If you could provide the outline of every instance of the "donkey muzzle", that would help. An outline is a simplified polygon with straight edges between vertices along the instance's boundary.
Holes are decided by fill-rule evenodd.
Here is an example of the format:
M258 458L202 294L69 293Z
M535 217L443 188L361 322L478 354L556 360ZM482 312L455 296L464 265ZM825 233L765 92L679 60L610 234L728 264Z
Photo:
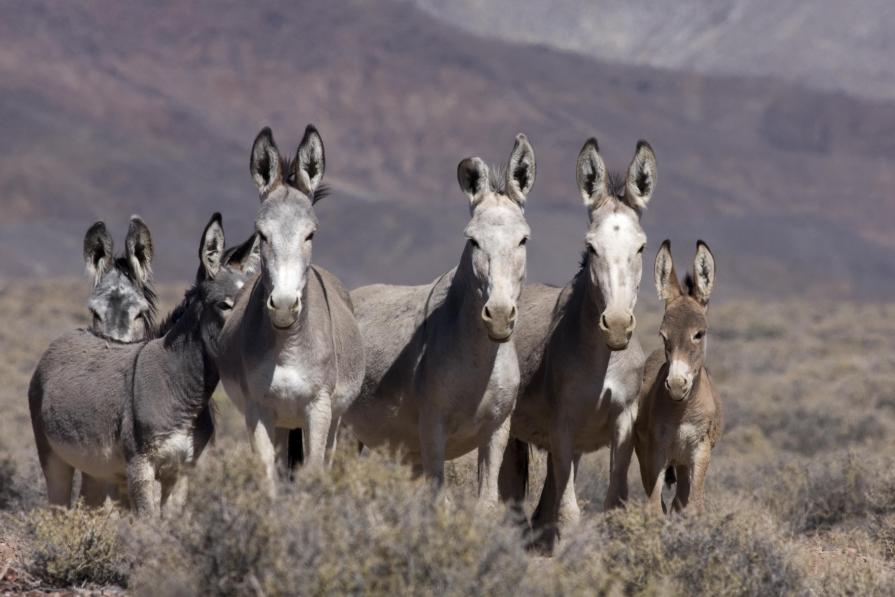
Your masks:
M267 301L266 305L269 317L273 326L279 329L285 329L291 327L298 318L302 307L300 296L295 296L290 306L284 308L280 305L289 304L288 300L277 299L272 292Z
M517 315L517 308L515 304L494 304L489 301L483 308L481 316L489 337L492 341L499 342L505 342L509 340L513 332Z
M604 336L607 345L609 349L614 351L626 349L636 326L636 319L631 311L619 311L611 312L607 310L601 316L599 322L599 326Z

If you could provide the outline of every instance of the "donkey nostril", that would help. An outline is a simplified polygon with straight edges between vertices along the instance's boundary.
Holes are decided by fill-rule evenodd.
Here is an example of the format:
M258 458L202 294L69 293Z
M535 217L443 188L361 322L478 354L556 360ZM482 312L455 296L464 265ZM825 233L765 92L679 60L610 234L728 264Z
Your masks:
M298 309L300 301L300 298L297 296L292 306L292 310L294 311Z
M515 305L513 305L510 312L509 317L509 321L511 322L515 321L515 320L517 316L517 309Z
M609 327L607 318L606 317L604 313L603 315L601 315L600 323L601 327L605 330L608 330Z
M633 328L635 324L635 318L633 314L630 315L629 326Z
M492 319L492 315L490 310L488 306L486 304L483 309L483 319L489 321Z
M270 295L267 302L267 307L271 310L276 310L276 306L272 295Z

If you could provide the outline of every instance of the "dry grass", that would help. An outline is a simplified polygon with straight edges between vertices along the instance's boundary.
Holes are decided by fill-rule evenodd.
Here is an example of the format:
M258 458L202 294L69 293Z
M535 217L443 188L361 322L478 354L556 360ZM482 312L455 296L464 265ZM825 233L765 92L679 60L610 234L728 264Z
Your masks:
M630 470L632 504L623 512L601 513L609 458L605 453L585 456L577 485L584 514L583 524L566 536L552 559L524 551L521 527L508 511L478 513L474 500L474 458L450 462L447 473L450 489L438 497L427 483L412 479L407 468L380 453L358 458L347 441L331 471L300 471L295 482L272 501L261 490L252 454L246 448L241 423L225 399L220 400L219 442L194 474L185 512L160 523L146 524L105 511L42 509L43 489L30 432L25 389L37 357L54 335L84 321L74 296L87 294L80 281L0 288L0 332L5 358L0 366L0 399L5 415L0 421L0 570L6 544L16 553L0 589L123 585L129 592L158 594L333 593L493 594L884 595L895 593L895 451L889 439L895 430L895 305L774 303L730 303L711 307L709 362L728 409L728 430L712 456L705 515L658 519L645 512L636 463ZM640 334L648 348L655 348L659 306L648 301L639 309ZM543 468L543 455L535 454L535 487L526 507L532 509ZM12 582L27 575L33 580L26 586ZM167 289L168 305L177 294Z

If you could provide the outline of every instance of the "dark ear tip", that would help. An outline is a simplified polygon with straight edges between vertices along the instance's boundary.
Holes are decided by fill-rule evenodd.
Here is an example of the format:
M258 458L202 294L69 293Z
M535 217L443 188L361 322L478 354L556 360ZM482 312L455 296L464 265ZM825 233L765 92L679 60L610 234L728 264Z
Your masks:
M642 150L647 150L652 153L654 153L654 151L650 144L645 139L639 139L636 146L636 151L638 152Z
M319 132L317 128L314 124L310 123L306 126L305 132L305 136L308 136L312 134L317 134L319 137Z
M100 232L104 232L106 229L105 223L102 221L97 221L91 225L88 229L88 234Z
M592 147L595 151L599 152L599 146L598 141L596 137L589 137L585 142L583 146L582 151L590 147Z
M707 243L701 239L698 239L696 245L698 251L701 247L710 253L711 253L711 250Z
M660 247L660 249L665 249L670 250L670 239L665 239L662 243Z
M272 129L268 126L264 126L257 135L255 139L254 144L256 144L262 141L266 141L271 144L273 144L273 138Z
M518 143L529 143L528 137L524 134L524 133L520 132L515 135L515 141Z

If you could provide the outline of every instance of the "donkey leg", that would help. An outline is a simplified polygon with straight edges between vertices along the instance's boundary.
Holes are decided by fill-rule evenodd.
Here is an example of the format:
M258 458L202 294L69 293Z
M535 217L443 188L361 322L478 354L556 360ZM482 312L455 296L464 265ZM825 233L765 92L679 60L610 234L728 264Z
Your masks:
M289 444L291 429L276 427L274 440L275 452L275 461L280 475L285 479L289 479L291 472L290 467L289 448Z
M303 437L305 464L312 466L325 466L326 448L332 422L332 413L331 400L327 394L321 394L318 398L310 403L305 413L306 426L303 430Z
M56 454L49 452L41 459L41 463L47 486L48 501L52 505L70 507L74 472L74 468L61 459Z
M497 506L499 499L499 491L498 482L502 460L509 439L510 425L509 415L498 428L481 442L478 448L478 501L480 506L491 508Z
M691 476L692 474L691 467L683 465L675 467L676 485L675 496L672 505L672 511L679 512L687 507L689 499L691 487Z
M135 512L139 517L156 516L160 515L161 490L160 485L156 478L156 470L152 463L146 458L142 456L137 456L130 461L127 467L128 489Z
M80 495L86 505L92 507L102 507L105 502L107 496L111 496L113 488L110 484L96 479L87 474L82 472L81 477L81 488Z
M424 411L421 415L419 424L420 438L421 462L423 470L436 484L440 488L444 481L444 456L446 440L442 421L436 413L428 413Z
M553 442L551 454L554 465L554 477L556 497L558 498L558 505L556 518L557 529L560 533L564 530L576 524L580 519L580 511L575 494L573 469L576 455L573 451L572 438L570 434L561 435L558 441Z
M529 445L515 438L510 438L505 449L500 468L498 480L499 494L502 501L517 505L521 505L527 495L529 470Z
M326 446L326 463L327 467L331 468L337 447L338 437L341 419L340 417L335 417L331 423Z
M665 513L665 507L662 497L662 493L665 477L665 469L667 465L665 459L655 454L647 464L646 471L643 481L646 488L648 485L647 493L649 500L650 508L659 515Z
M267 489L271 496L275 496L276 488L276 464L274 442L275 435L274 418L273 413L265 412L256 402L248 401L245 408L245 419L251 445L253 450L261 461L264 468L267 480Z
M636 416L636 407L623 410L616 419L612 442L610 448L610 480L604 504L604 510L623 506L628 498L628 486L627 477L634 446L633 431L633 423Z
M693 507L697 513L702 512L704 508L704 483L710 461L711 449L707 441L704 441L698 446L691 469L692 499Z

